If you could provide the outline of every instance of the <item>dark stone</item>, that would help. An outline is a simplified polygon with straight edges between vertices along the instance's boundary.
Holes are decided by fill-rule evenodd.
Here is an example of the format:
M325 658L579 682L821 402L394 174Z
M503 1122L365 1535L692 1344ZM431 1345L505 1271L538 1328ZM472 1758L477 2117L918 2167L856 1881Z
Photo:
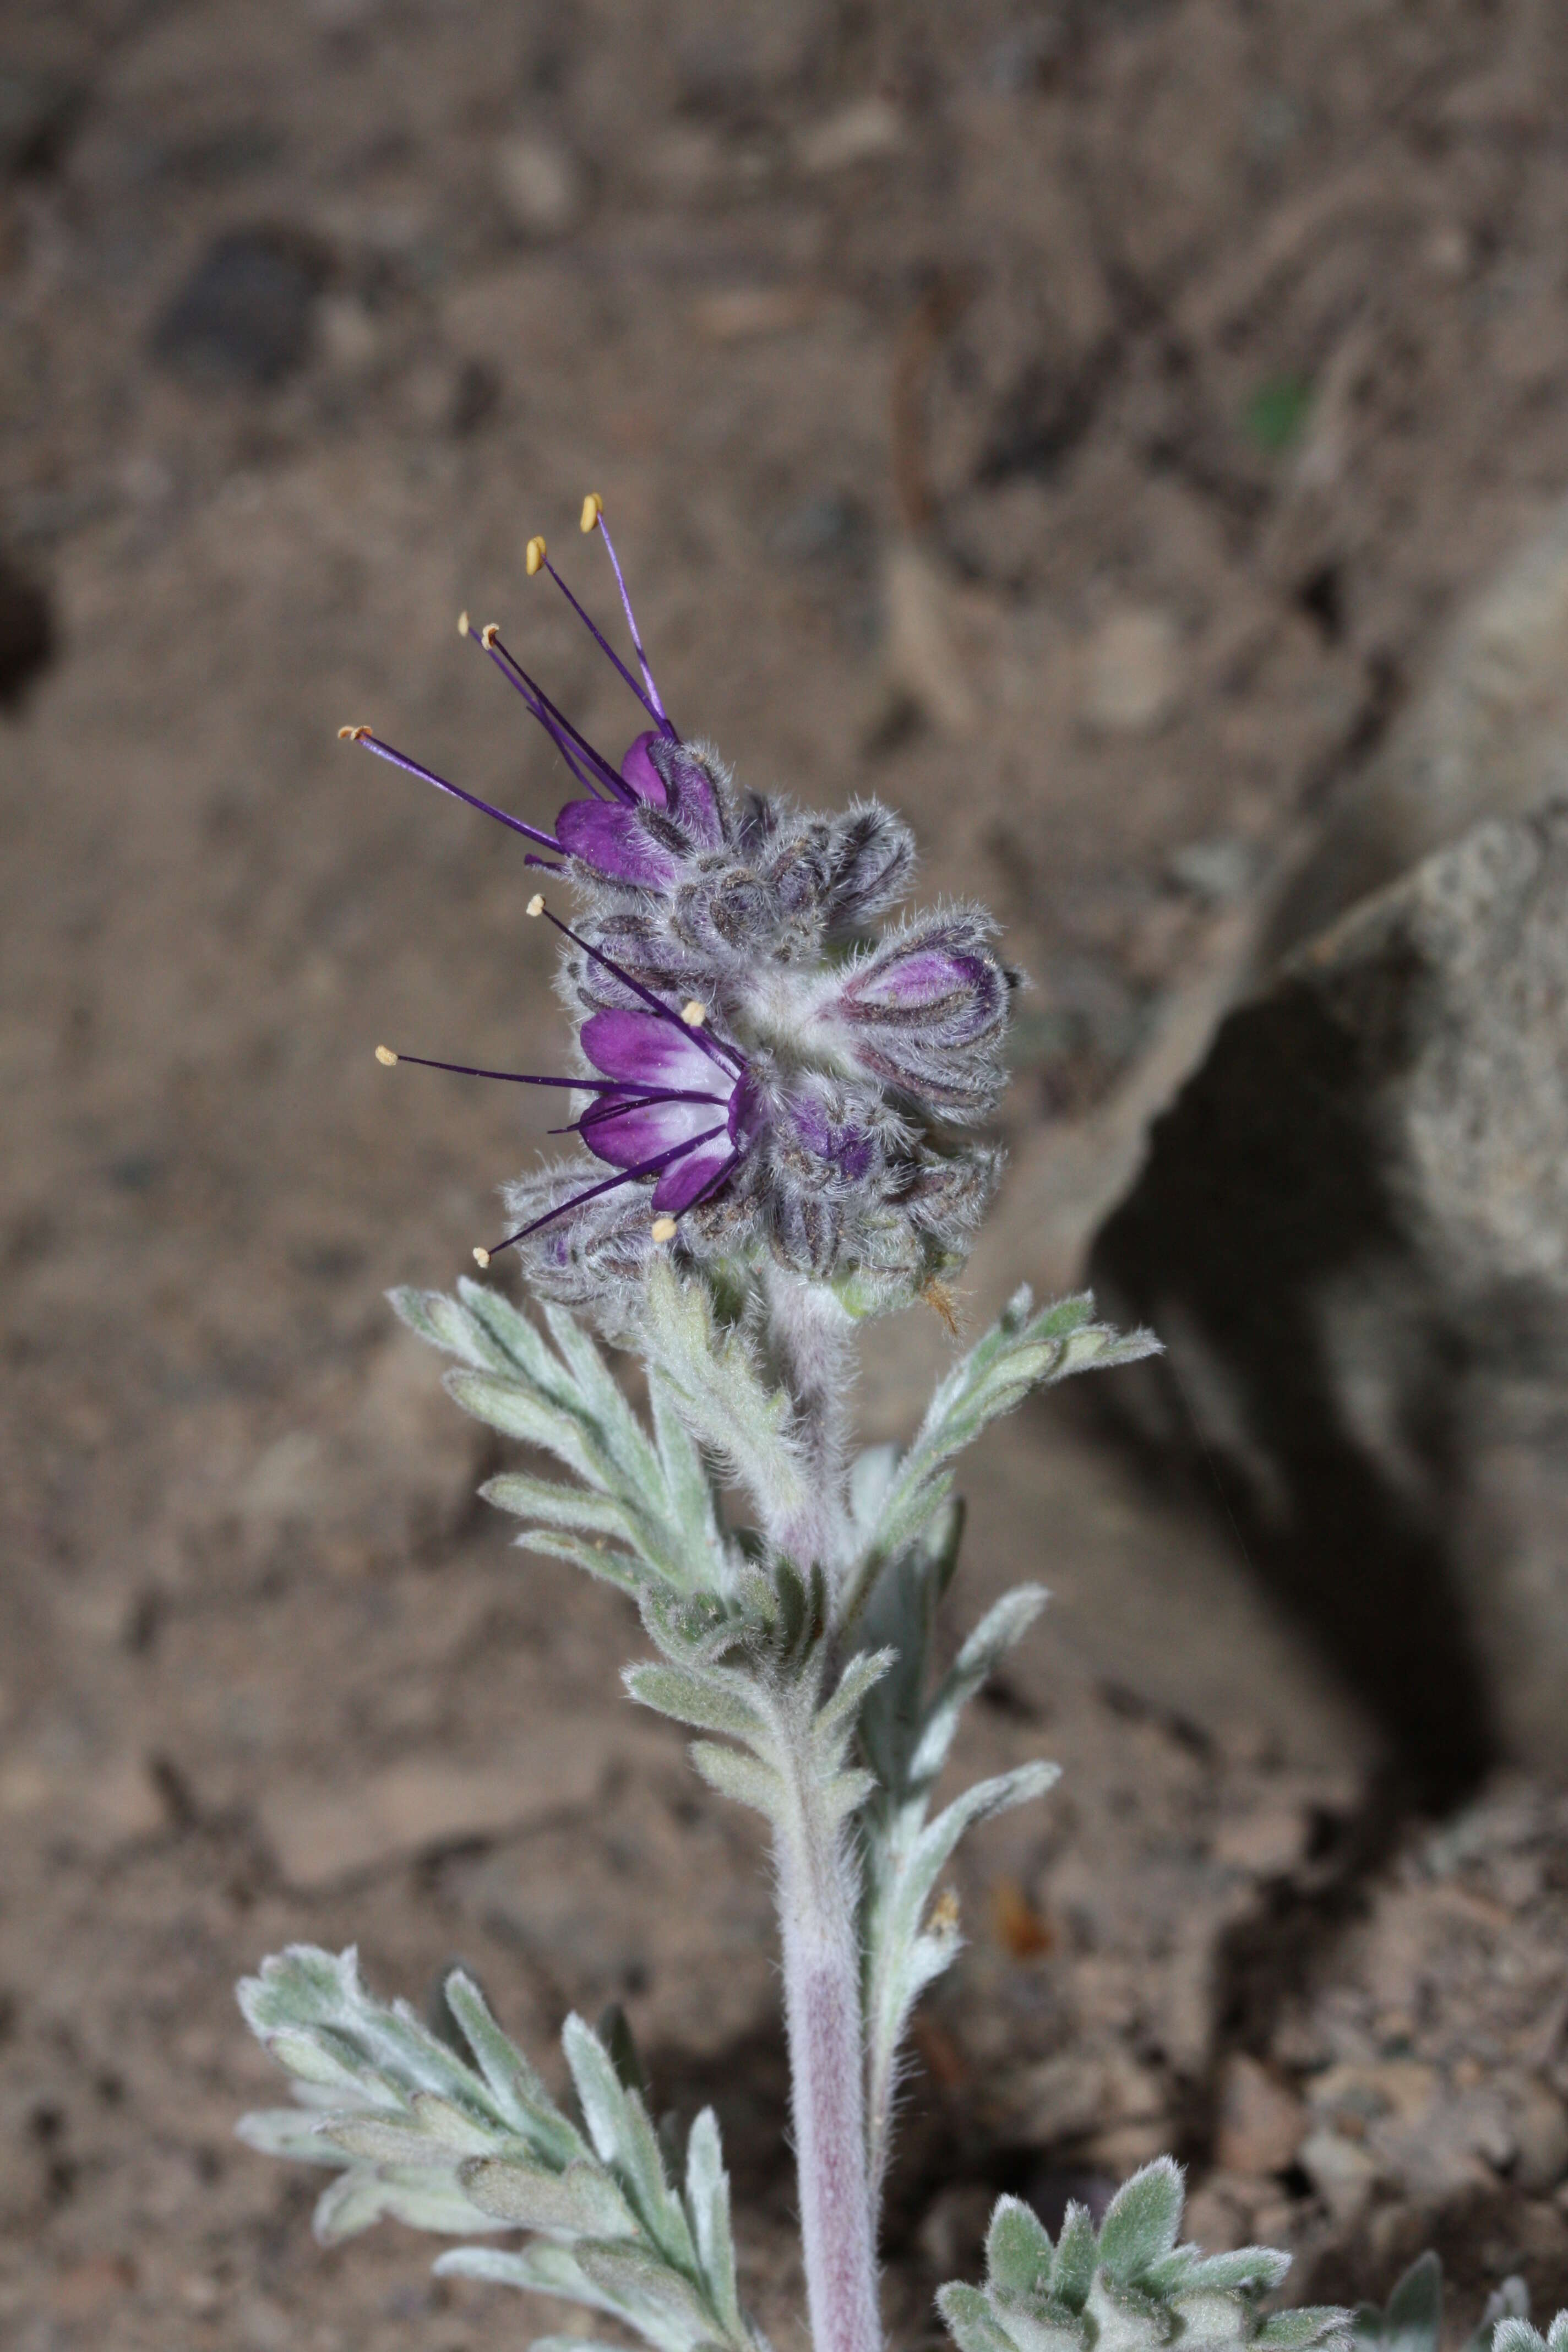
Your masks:
M155 326L151 349L161 364L191 382L266 389L298 371L310 355L316 300L330 273L327 257L318 243L289 228L261 226L226 232L212 244Z
M56 648L56 635L49 598L41 585L17 569L0 552L0 710L13 711L19 708L28 689L51 660Z
M12 67L0 67L0 180L46 173L58 164L84 105L86 91L82 83L66 77Z
M1310 1628L1349 1683L1380 1717L1434 1797L1453 1797L1498 1750L1549 1773L1568 1766L1568 1469L1562 1438L1568 1430L1568 803L1525 819L1483 824L1347 917L1287 963L1267 993L1229 1015L1201 1067L1152 1131L1144 1172L1094 1244L1089 1278L1115 1319L1150 1322L1168 1345L1166 1360L1125 1374L1095 1402L1225 1508L1259 1575Z

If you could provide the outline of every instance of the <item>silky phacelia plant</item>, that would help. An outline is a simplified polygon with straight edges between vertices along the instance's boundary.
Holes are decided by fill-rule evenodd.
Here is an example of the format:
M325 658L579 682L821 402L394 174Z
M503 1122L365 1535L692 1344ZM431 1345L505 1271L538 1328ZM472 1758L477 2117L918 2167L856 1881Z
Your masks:
M815 2352L879 2352L877 2221L904 2041L915 2002L959 1950L957 1905L942 1876L969 1825L1049 1790L1056 1768L1032 1762L932 1806L963 1708L1046 1601L1033 1582L1000 1600L939 1667L935 1620L955 1569L962 1518L950 1463L988 1422L1047 1382L1146 1354L1155 1342L1097 1324L1088 1297L1036 1310L1026 1290L940 1381L911 1444L854 1450L850 1402L856 1329L867 1317L924 1300L952 1320L951 1289L1000 1170L996 1150L975 1131L999 1099L1012 974L984 910L959 904L888 922L914 878L910 832L875 802L822 817L740 787L710 749L680 734L655 685L595 496L582 526L603 536L625 605L635 672L589 618L535 538L527 568L554 578L640 705L638 731L617 760L593 747L488 625L476 641L550 738L572 782L552 831L498 810L356 726L343 734L520 833L567 912L533 889L525 913L555 924L571 1043L555 1072L460 1071L565 1095L579 1152L507 1187L512 1230L474 1256L498 1275L511 1254L543 1308L543 1329L492 1280L393 1299L410 1326L457 1360L446 1381L458 1404L566 1471L509 1470L483 1491L524 1524L520 1545L573 1562L631 1596L652 1654L626 1669L630 1697L697 1729L692 1763L717 1790L763 1813L773 1835L808 2316ZM629 2036L567 2019L568 2104L558 2103L460 1970L433 2025L365 1990L354 1956L292 1947L239 1989L247 2020L294 2079L296 2105L244 2120L252 2145L335 2170L316 2210L318 2233L337 2240L384 2216L464 2240L437 2268L582 2303L664 2352L762 2352L740 2296L727 2183L714 2115L656 2131ZM1142 2352L1178 2340L1200 2352L1344 2344L1345 2313L1264 2314L1288 2258L1255 2248L1208 2260L1179 2243L1181 2175L1164 2160L1126 2183L1100 2225L1071 2207L1058 2241L1015 2199L996 2209L984 2288L949 2285L941 2309L962 2352ZM647 1420L628 1403L593 1334L637 1353L647 1373Z

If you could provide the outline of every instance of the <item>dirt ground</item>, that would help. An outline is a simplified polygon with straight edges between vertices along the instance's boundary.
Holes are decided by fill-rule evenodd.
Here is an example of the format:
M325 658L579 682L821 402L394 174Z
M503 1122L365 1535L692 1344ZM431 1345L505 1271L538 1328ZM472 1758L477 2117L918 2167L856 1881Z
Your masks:
M1081 1118L1140 1055L1217 924L1380 739L1455 604L1568 484L1568 39L1557 0L1068 0L1037 7L813 0L12 0L0 19L0 631L5 1412L0 1611L0 2333L23 2351L486 2352L531 2324L495 2291L430 2285L427 2246L387 2230L326 2255L308 2237L310 2188L234 2143L233 2116L272 2094L229 1987L283 1940L360 1941L374 1981L418 1993L459 1952L536 2050L569 2008L624 1999L672 2105L717 2096L744 2198L751 2288L778 2343L798 2343L766 1890L754 1840L616 1694L633 1632L616 1602L518 1554L470 1491L490 1457L382 1303L390 1282L451 1280L541 1130L508 1091L374 1064L371 1045L527 1067L557 1036L547 952L515 840L334 740L363 719L473 789L549 823L560 774L453 621L497 617L589 730L618 744L634 725L583 632L522 562L538 530L601 610L608 583L574 522L584 489L604 493L671 710L757 781L826 803L875 790L917 825L930 888L989 898L1031 977L1005 1137ZM1062 1602L967 1741L970 1770L1048 1748L1068 1768L1060 1800L999 1825L962 1875L971 1950L926 2021L889 2232L889 2315L913 2343L998 2182L1051 2198L1172 2143L1191 2161L1206 2231L1281 2232L1323 2282L1384 2292L1414 2231L1438 2231L1474 2309L1489 2276L1521 2263L1543 2298L1568 2280L1551 2116L1527 2142L1519 2095L1424 2187L1378 2119L1420 2110L1408 2074L1311 2099L1336 2066L1503 2067L1551 2089L1568 1965L1550 1958L1560 1824L1549 1803L1435 1869L1399 1822L1381 1747L1207 1535L1170 1515L1060 1411L1042 1407L977 1463L978 1543L960 1615L1042 1563ZM1433 1964L1406 2030L1352 1933L1415 1874L1492 1949L1528 1912L1533 1973L1479 2057L1460 2048L1472 1976ZM1301 2157L1307 2110L1365 2166Z

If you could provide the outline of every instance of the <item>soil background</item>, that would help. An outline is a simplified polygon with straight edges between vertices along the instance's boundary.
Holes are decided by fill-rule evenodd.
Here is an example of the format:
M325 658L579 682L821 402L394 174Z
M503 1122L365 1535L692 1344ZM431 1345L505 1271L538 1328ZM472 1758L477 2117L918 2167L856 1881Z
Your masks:
M764 1857L616 1683L636 1633L618 1601L518 1553L471 1490L494 1459L382 1302L395 1280L451 1281L544 1124L508 1089L374 1065L374 1044L504 1067L548 1066L561 1031L518 842L334 739L362 720L475 791L548 824L563 792L547 748L453 622L494 618L595 738L635 731L617 683L522 551L537 530L599 613L611 586L576 509L602 492L670 709L756 782L826 805L875 791L915 824L929 891L988 898L1028 973L1005 1140L1082 1123L1136 1066L1237 905L1364 761L1411 694L1457 601L1545 516L1568 483L1568 18L1552 0L1063 0L1059 6L717 0L9 0L0 18L0 728L5 1420L0 1635L0 2333L26 2352L499 2347L532 2319L495 2291L431 2285L426 2246L388 2228L328 2254L309 2238L310 2186L235 2144L233 2116L275 2091L231 2004L233 1979L286 1939L361 1944L373 1982L416 1995L459 1953L541 2054L566 2009L624 2000L672 2106L718 2099L742 2198L749 2288L780 2345L800 2343ZM966 1773L1048 1748L1068 1768L1059 1800L995 1827L959 1874L971 1948L923 2025L889 2231L889 2311L906 2342L930 2338L934 2280L972 2263L988 2193L1104 2184L1163 2144L1189 2159L1207 2234L1280 2233L1334 2291L1385 2290L1423 2232L1442 2237L1468 2320L1501 2269L1522 2266L1548 2309L1568 2270L1551 2125L1501 2124L1420 2200L1392 2142L1364 2179L1300 2158L1311 2086L1339 2063L1553 2067L1568 1997L1555 1927L1561 1822L1535 1795L1433 1858L1402 1824L1396 1761L1226 1548L1051 1402L1020 1416L979 1455L963 1624L1006 1581L1040 1571L1059 1601L967 1739ZM1414 2015L1343 1942L1394 1874L1442 1893L1470 1976L1427 1969ZM1527 1910L1541 1930L1490 2057L1412 2046ZM912 1325L868 1365L867 1432L908 1427L942 1335ZM1335 2144L1374 2144L1389 2082Z

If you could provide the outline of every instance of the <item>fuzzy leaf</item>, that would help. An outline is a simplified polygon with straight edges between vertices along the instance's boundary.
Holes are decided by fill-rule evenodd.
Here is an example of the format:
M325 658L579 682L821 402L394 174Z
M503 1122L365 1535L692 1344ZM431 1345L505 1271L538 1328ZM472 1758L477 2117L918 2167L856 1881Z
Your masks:
M696 1444L731 1468L751 1493L764 1528L778 1529L795 1520L811 1499L805 1464L794 1432L793 1409L787 1392L763 1379L752 1344L740 1328L721 1328L705 1286L680 1280L670 1266L657 1262L646 1280L640 1333L647 1354Z
M1098 2256L1095 2229L1088 2208L1076 2201L1068 2203L1058 2240L1052 2284L1053 2296L1076 2311L1082 2311L1091 2284Z
M1264 2352L1310 2352L1310 2347L1344 2343L1351 2315L1344 2310L1333 2306L1306 2306L1272 2315L1263 2322L1252 2342Z
M520 2226L551 2235L595 2236L630 2232L636 2225L623 2196L603 2171L586 2163L573 2164L561 2173L506 2157L479 2157L468 2159L459 2167L458 2177L463 2191L479 2210L509 2226Z
M1003 2197L994 2210L986 2242L988 2284L1005 2301L1020 2301L1048 2293L1054 2251L1048 2233L1034 2210L1016 2197Z
M692 1743L689 1752L694 1766L710 1786L734 1801L753 1808L776 1823L780 1820L788 1801L786 1787L777 1771L743 1751L705 1739Z
M1011 2337L994 2315L985 2294L973 2287L954 2283L941 2287L936 2299L943 2319L961 2352L1016 2352Z
M639 1535L633 1513L622 1502L583 1486L573 1486L525 1474L504 1473L489 1480L478 1490L484 1500L511 1515L535 1520L543 1525L607 1535L635 1548Z
M639 1704L696 1727L754 1742L767 1739L769 1727L764 1716L736 1674L700 1673L674 1664L645 1664L624 1669L623 1679L629 1693Z
M1240 2294L1215 2291L1184 2292L1170 2300L1170 2308L1176 2319L1183 2352L1240 2352L1249 2343L1253 2329L1252 2315Z
M569 2017L563 2031L563 2044L592 2140L602 2161L613 2170L662 2258L689 2273L696 2267L696 2255L684 2212L667 2181L657 2137L640 2095L622 2084L608 2051L579 2017Z
M730 2185L723 2163L717 2119L711 2108L703 2108L691 2126L687 2150L686 2202L701 2271L716 2313L731 2336L742 2336L744 2331L739 2301L731 2213Z
M387 2218L433 2233L455 2235L479 2232L500 2226L465 2198L450 2172L413 2167L374 2170L357 2165L340 2174L317 2202L311 2226L319 2243L335 2244Z
M953 1664L926 1712L919 1745L909 1766L910 1782L917 1787L935 1780L947 1759L962 1711L991 1675L997 1663L1020 1640L1045 1607L1049 1595L1043 1587L1026 1583L1002 1596L966 1639Z
M471 2048L502 2119L557 2168L586 2152L579 2135L554 2108L540 2075L497 2023L477 1984L462 1970L453 1970L444 1981L444 1999Z
M342 2150L321 2137L321 2117L304 2107L293 2107L254 2111L240 2117L235 2126L236 2136L258 2153L339 2168L351 2160Z
M508 1370L507 1355L459 1302L444 1294L401 1287L387 1293L389 1302L405 1324L421 1339L444 1352L454 1354L473 1369Z
M1184 2202L1184 2186L1181 2170L1170 2158L1160 2158L1133 2175L1117 2193L1104 2217L1099 2233L1099 2262L1117 2284L1133 2284L1175 2246Z
M946 1497L951 1483L943 1466L993 1420L1015 1409L1031 1390L1089 1369L1130 1362L1157 1351L1160 1343L1147 1331L1123 1336L1091 1321L1094 1302L1087 1294L1035 1312L1026 1286L973 1350L938 1384L919 1434L888 1486L875 1528L850 1580L847 1616L852 1622L884 1564L909 1548Z
M504 1433L554 1454L592 1486L602 1486L603 1465L580 1422L568 1412L505 1375L460 1370L447 1372L443 1381L448 1392L466 1412Z

